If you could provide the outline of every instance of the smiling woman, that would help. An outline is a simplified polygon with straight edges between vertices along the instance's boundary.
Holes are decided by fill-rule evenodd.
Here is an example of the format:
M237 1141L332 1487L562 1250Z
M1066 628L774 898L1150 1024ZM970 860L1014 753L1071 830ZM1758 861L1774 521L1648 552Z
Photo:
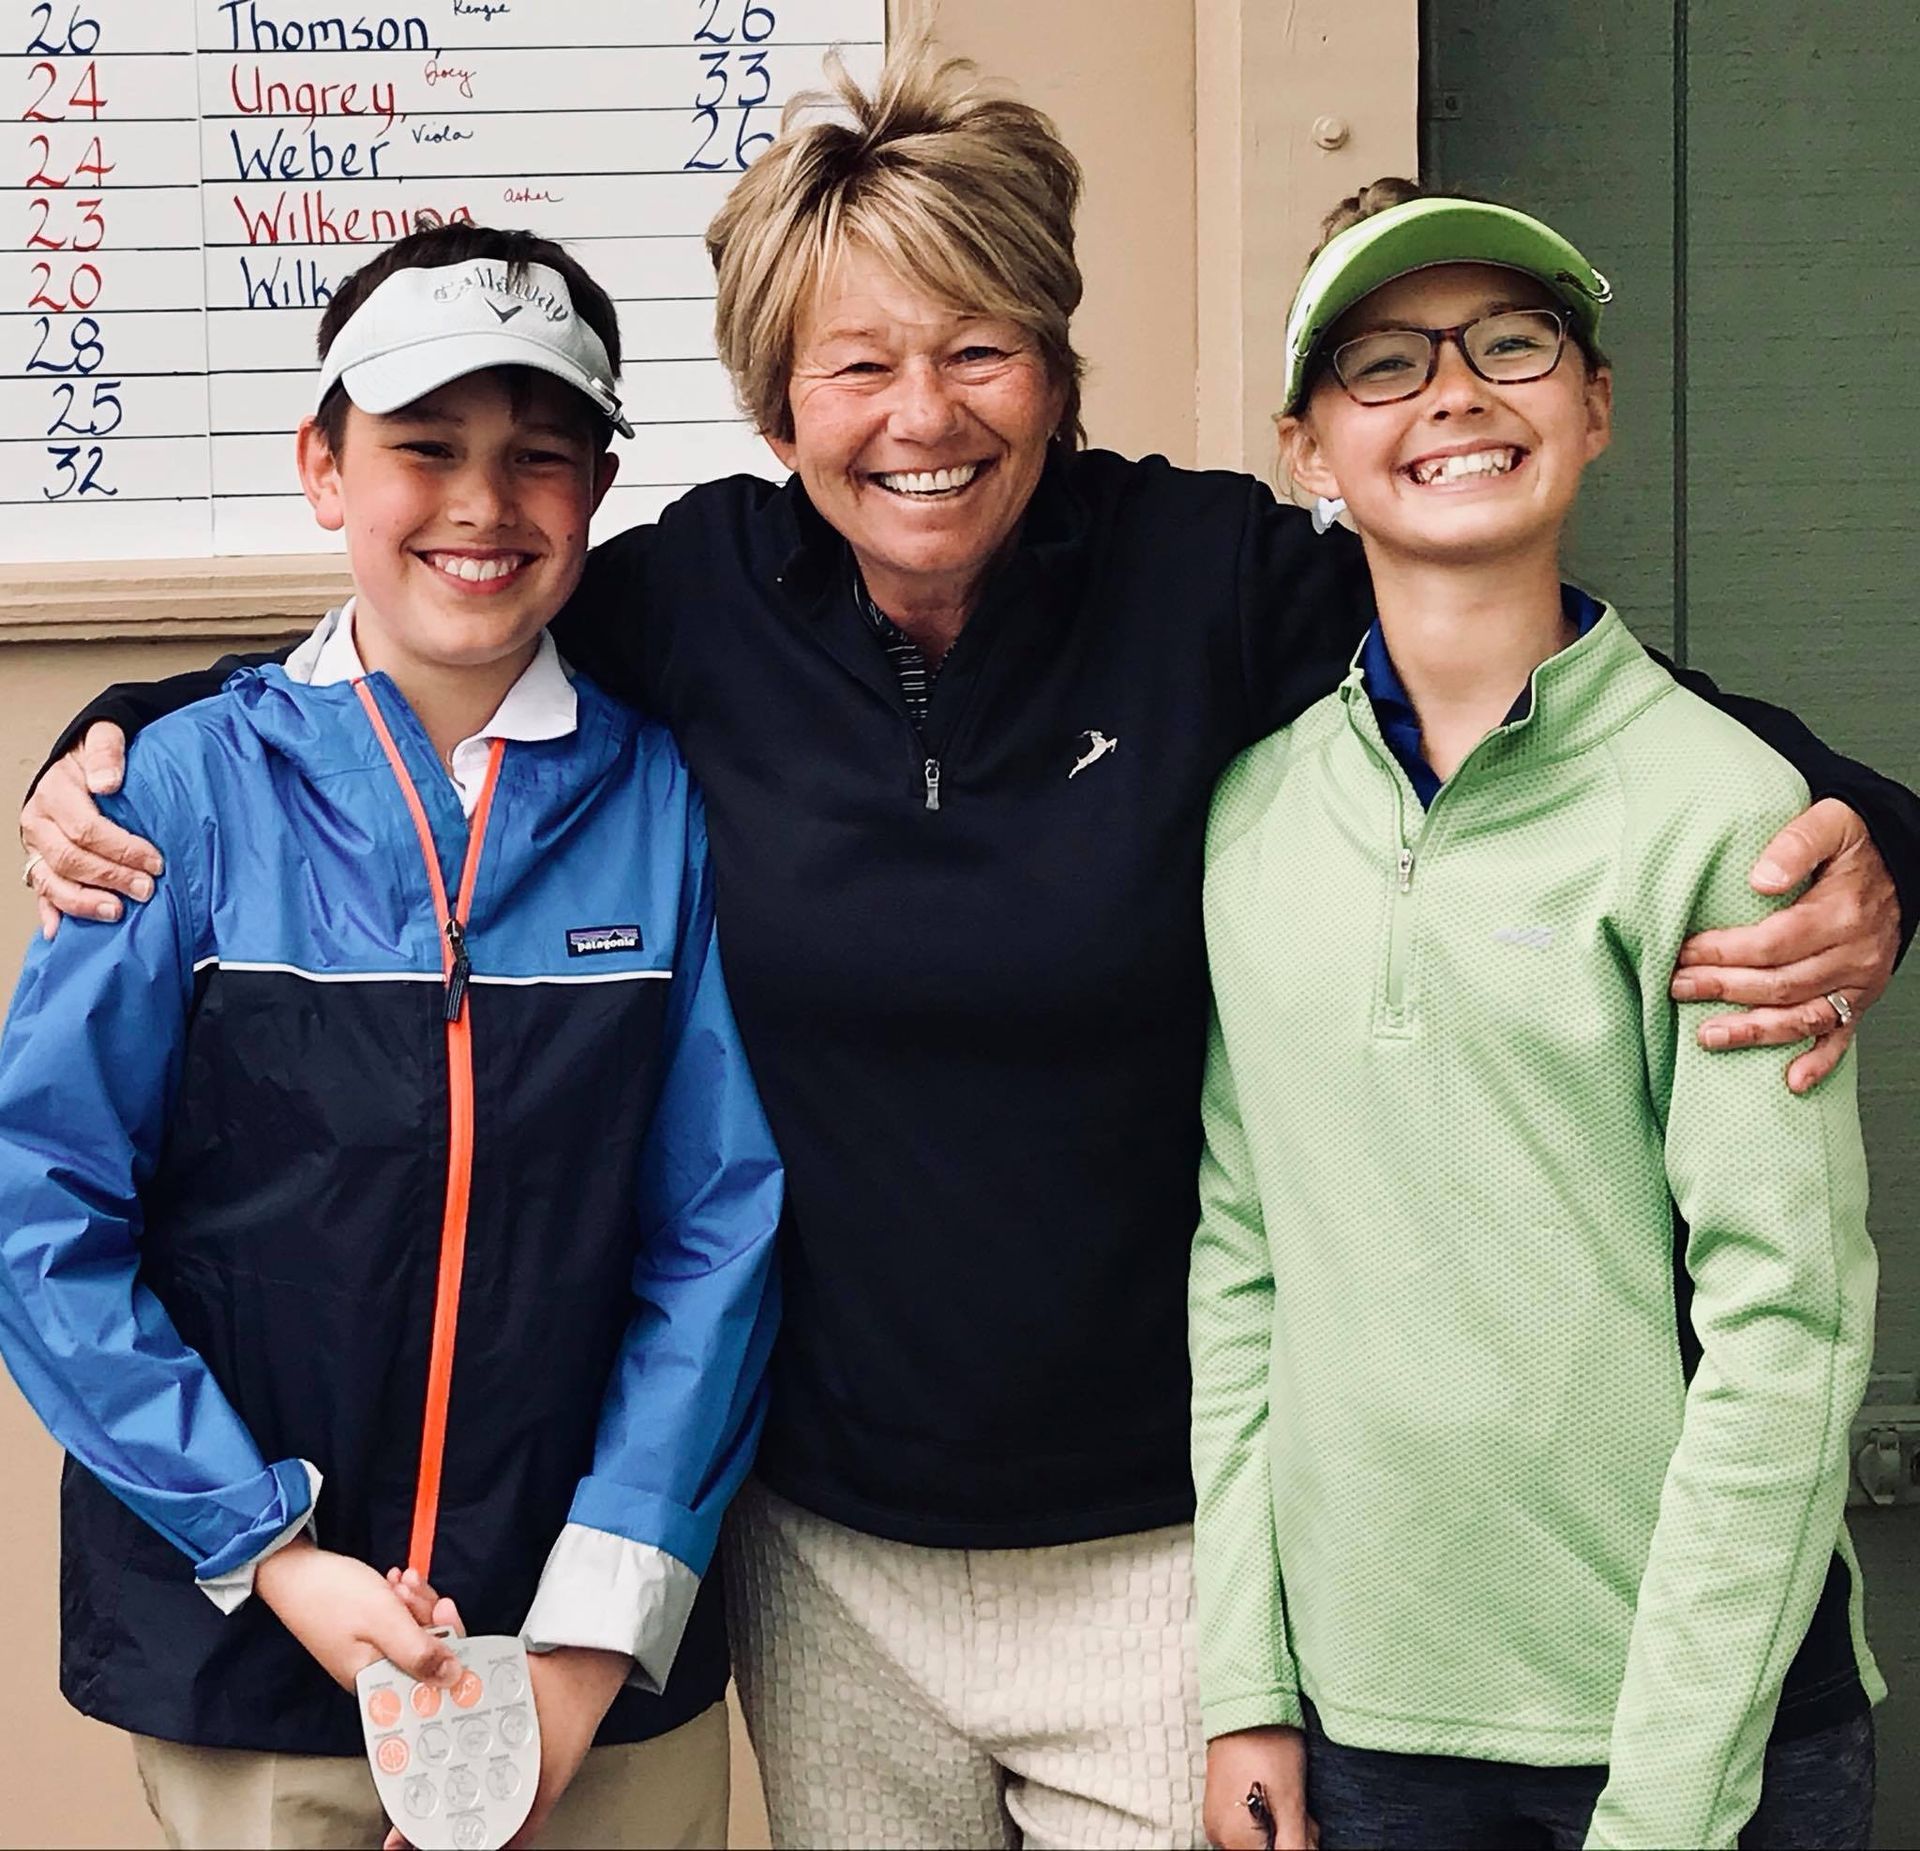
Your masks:
M840 120L819 120L783 137L748 173L708 230L719 283L716 341L748 411L820 513L846 536L872 602L937 665L956 641L991 566L1004 552L1039 483L1049 443L1078 440L1081 363L1068 332L1082 289L1072 249L1080 170L1038 112L983 92L960 61L929 70L905 58L889 66L871 100L840 69L837 100L909 148L915 137L940 137L939 179L907 160L862 161L862 137ZM808 236L790 235L796 215L809 224Z

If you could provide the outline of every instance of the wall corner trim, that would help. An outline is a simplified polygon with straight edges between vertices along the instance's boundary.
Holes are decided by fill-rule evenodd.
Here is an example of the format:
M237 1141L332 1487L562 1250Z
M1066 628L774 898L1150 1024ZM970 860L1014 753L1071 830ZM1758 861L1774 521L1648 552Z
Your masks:
M1200 464L1271 476L1276 459L1272 423L1284 377L1283 334L1288 306L1322 218L1338 197L1386 174L1417 177L1419 113L1419 0L1294 0L1284 8L1265 0L1195 0L1200 376L1198 391ZM1342 135L1314 131L1329 118L1337 118Z

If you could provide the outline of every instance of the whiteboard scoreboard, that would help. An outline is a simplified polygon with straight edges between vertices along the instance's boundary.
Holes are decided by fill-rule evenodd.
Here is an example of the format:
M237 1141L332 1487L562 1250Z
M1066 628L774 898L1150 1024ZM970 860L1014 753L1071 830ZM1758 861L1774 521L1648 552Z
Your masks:
M409 229L454 219L526 228L567 244L617 301L626 351L624 399L635 428L596 534L648 519L689 484L742 469L780 473L738 414L712 345L712 278L701 235L735 178L771 139L787 96L822 83L822 58L837 45L855 76L869 80L882 60L885 0L422 0L386 13L328 10L329 0L0 0L5 235L0 238L0 562L75 561L317 552L338 543L314 526L294 476L291 434L312 403L318 316L339 280Z

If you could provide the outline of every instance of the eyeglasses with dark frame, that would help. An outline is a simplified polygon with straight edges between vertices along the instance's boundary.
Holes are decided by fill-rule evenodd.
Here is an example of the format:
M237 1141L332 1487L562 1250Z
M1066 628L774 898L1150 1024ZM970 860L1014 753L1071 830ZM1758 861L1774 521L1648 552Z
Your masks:
M1449 328L1388 328L1362 334L1332 350L1329 359L1333 373L1350 397L1362 405L1382 405L1417 396L1435 377L1442 343L1451 341L1458 347L1471 371L1488 383L1521 383L1546 377L1555 370L1564 351L1568 317L1555 309L1531 308L1497 311Z

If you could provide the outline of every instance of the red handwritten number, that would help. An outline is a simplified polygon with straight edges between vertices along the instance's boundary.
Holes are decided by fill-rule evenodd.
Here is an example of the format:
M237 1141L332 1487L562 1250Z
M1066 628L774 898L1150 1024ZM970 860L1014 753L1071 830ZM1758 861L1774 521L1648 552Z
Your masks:
M75 88L69 100L70 107L76 111L84 109L95 119L108 104L108 100L100 95L97 64L90 60L85 75Z
M89 141L86 156L73 172L69 179L85 174L90 174L103 183L107 174L115 170L116 164L105 162L101 138L97 135Z
M68 99L68 108L73 111L86 111L96 120L103 109L109 106L108 100L100 95L97 62L90 61L84 75ZM32 65L30 75L46 72L46 81L22 117L23 122L50 123L66 120L65 114L47 115L42 108L58 85L60 76L57 66L44 59Z
M26 305L30 309L43 307L57 314L91 309L98 303L102 287L101 271L91 263L75 264L67 285L68 300L63 302L49 295L53 274L53 266L45 261L35 263L33 267L39 279Z
M44 198L27 200L29 209L38 211L40 215L39 226L29 234L28 247L52 250L66 249L66 240L50 238L45 236L52 209L52 202Z
M37 145L41 152L34 172L26 182L27 187L65 188L67 180L53 178L46 170L46 164L51 154L51 140L43 135L36 135L30 138L31 143Z
M47 164L51 155L51 140L43 134L37 134L29 140L41 149L35 171L26 182L26 186L63 189L74 179L82 175L90 175L101 181L110 173L116 170L116 164L105 161L101 138L97 134L89 141L82 160L65 179L55 178L48 170Z
M40 106L48 100L57 84L59 75L57 67L51 62L43 60L32 65L30 76L43 72L47 74L45 85L31 103L21 119L28 122L49 123L62 119L42 113Z
M81 211L82 223L92 228L93 236L86 242L75 240L72 247L77 254L100 249L106 234L106 227L102 211L103 201L101 197L78 198L73 203ZM44 204L48 202L34 202Z

